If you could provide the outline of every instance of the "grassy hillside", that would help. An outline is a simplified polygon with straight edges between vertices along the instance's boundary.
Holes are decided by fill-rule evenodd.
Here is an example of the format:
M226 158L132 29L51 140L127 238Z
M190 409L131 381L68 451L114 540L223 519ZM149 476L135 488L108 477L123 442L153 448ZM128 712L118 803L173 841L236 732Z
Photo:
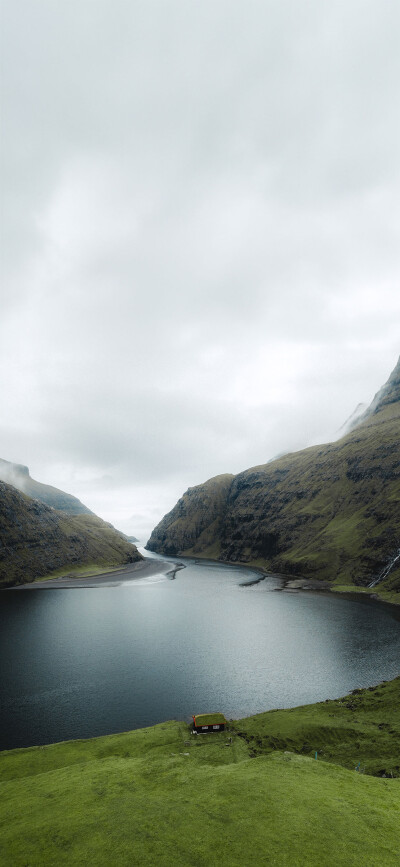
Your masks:
M220 477L188 491L173 509L154 530L148 544L148 549L180 555L212 557L220 560L253 564L289 575L315 578L343 586L366 586L381 574L400 549L400 362L356 428L336 442L306 449L248 470L232 478ZM400 591L400 560L381 585L394 592ZM204 508L205 494L214 488L219 492L211 507Z
M376 771L375 764L397 773L400 765L399 744L400 680L335 702L261 715L237 722L231 732L194 737L183 723L170 722L148 729L85 741L78 741L0 753L0 863L14 867L52 865L184 865L240 867L246 864L304 865L318 867L398 865L399 845L400 779L369 776L368 771ZM348 714L357 713L357 724L349 725ZM315 761L313 749L318 747L324 760ZM375 730L375 758L370 752ZM353 770L360 761L364 774ZM357 704L356 712L347 705ZM275 732L278 723L280 743Z
M267 754L277 750L286 750L313 757L318 753L318 760L341 765L351 771L360 763L361 772L376 776L400 779L400 678L365 689L357 689L346 697L292 709L271 711L233 722L234 730L246 740L252 755Z
M221 557L230 560L260 560L276 570L295 575L314 576L325 580L366 585L378 575L400 546L400 455L399 451L400 405L388 407L336 443L314 447L242 473L232 483L226 508L221 539ZM390 575L395 588L400 586L400 569Z
M47 506L20 493L10 485L0 482L0 588L28 582L67 566L73 567L94 564L102 566L112 566L135 561L142 558L136 548L111 526L92 514L68 515Z

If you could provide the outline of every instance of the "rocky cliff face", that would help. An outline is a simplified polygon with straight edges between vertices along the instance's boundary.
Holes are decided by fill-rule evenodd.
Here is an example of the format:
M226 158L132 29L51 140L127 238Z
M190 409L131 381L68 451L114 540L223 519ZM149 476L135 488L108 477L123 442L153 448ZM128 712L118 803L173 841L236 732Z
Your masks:
M111 526L93 514L67 515L23 494L10 485L0 481L0 588L28 582L61 568L93 564L109 566L132 562L142 558L136 548Z
M43 484L31 478L28 467L23 465L17 464L0 459L0 479L16 488L22 493L47 505L71 515L86 514L88 515L93 514L79 499L54 487Z
M198 552L204 556L218 557L220 553L219 546L219 540L224 527L222 520L230 486L234 476L226 473L209 480L203 484L189 489L178 502L172 511L165 516L153 532L145 548L171 556L175 556L188 550L194 555Z
M175 507L154 530L147 547L158 552L214 557L221 560L257 564L275 571L338 582L366 585L383 569L400 546L400 367L399 363L354 430L335 443L309 448L246 471L234 477L220 477L188 491ZM387 578L387 587L400 588L400 569L395 569Z

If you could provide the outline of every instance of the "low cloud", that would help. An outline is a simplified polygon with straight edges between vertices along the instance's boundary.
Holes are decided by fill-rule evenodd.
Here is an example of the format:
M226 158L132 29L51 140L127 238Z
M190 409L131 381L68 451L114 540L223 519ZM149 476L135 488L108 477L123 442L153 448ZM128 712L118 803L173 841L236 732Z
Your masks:
M400 60L395 38L400 22L399 4L352 0L343 8L312 1L300 7L290 2L209 3L194 7L182 0L88 4L5 2L4 29L4 245L0 377L4 411L0 442L2 457L29 464L34 476L71 491L109 519L155 522L185 488L219 472L236 471L333 435L359 402L368 403L395 365L399 352L398 237L399 167L397 90Z

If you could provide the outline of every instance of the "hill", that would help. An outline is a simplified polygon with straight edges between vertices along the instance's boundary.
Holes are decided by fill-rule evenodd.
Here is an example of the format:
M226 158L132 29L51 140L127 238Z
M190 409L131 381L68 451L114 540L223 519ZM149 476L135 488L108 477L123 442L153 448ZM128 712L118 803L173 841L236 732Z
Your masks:
M33 581L37 578L62 569L94 564L104 567L118 565L142 559L137 549L109 524L92 514L66 514L18 492L12 485L0 481L0 588Z
M94 514L79 499L67 493L52 486L43 484L31 478L28 467L0 459L0 479L16 488L22 493L47 505L55 509L63 511L70 515L87 514Z
M335 442L306 449L247 470L233 477L221 476L188 490L154 530L146 547L151 550L170 555L206 557L226 561L246 563L295 577L311 578L345 587L367 587L375 582L387 590L397 594L400 587L400 518L400 360L384 386L350 432Z
M53 865L155 865L220 865L224 867L268 864L336 867L398 865L400 794L400 679L366 690L359 690L343 699L284 711L276 711L233 722L230 732L193 737L184 723L169 722L146 729L84 741L75 741L0 753L0 862L15 867Z
M223 532L224 517L231 484L235 476L228 474L224 474L213 478L201 485L189 489L178 502L172 511L165 516L152 533L146 548L172 557L184 552L192 554L204 553L211 557L217 554L216 542Z

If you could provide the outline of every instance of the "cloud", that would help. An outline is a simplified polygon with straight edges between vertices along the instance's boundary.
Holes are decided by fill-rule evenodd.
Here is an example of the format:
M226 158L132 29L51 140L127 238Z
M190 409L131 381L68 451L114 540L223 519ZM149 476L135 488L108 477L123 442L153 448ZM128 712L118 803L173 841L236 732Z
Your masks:
M400 14L397 2L349 1L346 7L310 2L187 3L182 0L53 4L48 0L7 0L4 5L4 240L0 381L5 411L1 431L1 456L30 465L37 477L72 491L106 516L146 513L148 521L183 489L217 472L235 471L333 434L359 401L368 402L393 368L399 353L398 239L399 164L397 91L400 61L396 43Z

